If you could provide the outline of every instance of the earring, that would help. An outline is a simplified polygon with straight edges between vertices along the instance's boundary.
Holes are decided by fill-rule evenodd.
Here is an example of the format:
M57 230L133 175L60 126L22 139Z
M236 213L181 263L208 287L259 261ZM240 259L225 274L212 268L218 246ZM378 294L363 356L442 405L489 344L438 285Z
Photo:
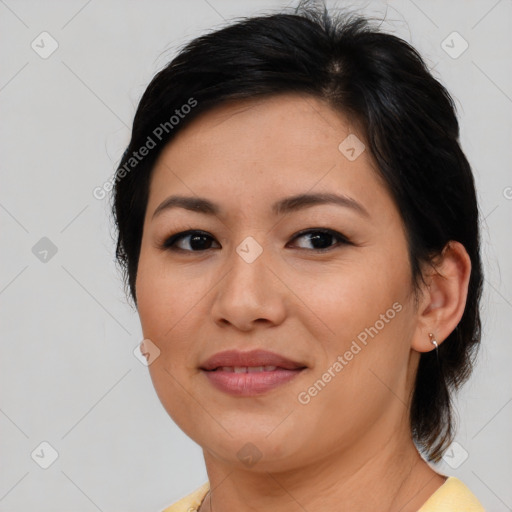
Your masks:
M429 333L430 340L431 342L435 347L436 354L436 358L439 365L439 358L438 343L436 339L435 338L433 333Z

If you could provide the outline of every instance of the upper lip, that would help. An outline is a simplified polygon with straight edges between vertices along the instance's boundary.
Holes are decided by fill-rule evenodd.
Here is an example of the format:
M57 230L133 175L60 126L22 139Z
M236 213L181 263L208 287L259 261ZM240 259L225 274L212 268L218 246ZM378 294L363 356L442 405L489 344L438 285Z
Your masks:
M236 350L229 350L217 353L209 358L200 365L200 369L209 371L221 367L247 367L274 366L291 370L305 368L304 364L297 362L278 354L260 349L244 352Z

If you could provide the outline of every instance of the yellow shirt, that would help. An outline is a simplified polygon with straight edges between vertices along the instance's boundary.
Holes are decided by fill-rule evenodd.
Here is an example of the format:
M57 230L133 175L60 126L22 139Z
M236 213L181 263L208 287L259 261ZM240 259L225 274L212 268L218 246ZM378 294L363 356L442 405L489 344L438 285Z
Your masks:
M455 477L448 477L444 484L439 487L423 505L418 512L485 512L484 508L464 483ZM209 489L209 482L207 481L200 487L161 512L193 512L197 510Z

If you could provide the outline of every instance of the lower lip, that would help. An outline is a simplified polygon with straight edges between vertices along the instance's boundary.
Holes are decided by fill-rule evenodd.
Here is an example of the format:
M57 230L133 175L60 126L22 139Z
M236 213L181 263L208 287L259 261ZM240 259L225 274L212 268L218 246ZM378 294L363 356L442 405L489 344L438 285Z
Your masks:
M282 369L278 369L271 371L266 371L247 373L237 373L219 370L209 371L202 370L209 380L212 385L221 391L232 395L241 396L253 396L267 392L291 380L301 373L305 369L290 370Z

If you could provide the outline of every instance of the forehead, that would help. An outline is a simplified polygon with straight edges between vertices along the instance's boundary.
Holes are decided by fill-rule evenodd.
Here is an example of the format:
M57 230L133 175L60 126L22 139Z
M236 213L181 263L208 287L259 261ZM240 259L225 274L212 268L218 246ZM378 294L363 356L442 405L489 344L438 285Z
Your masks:
M264 142L267 147L280 153L290 149L283 145L296 143L304 145L308 144L317 147L323 142L325 147L335 145L333 149L337 149L336 141L345 134L352 133L356 130L343 115L331 108L325 101L309 95L301 94L280 94L275 96L227 101L201 114L176 136L171 145L179 146L183 139L200 141L215 144L232 141L234 136L239 142L247 141L247 133L256 142ZM244 145L245 151L250 148ZM232 147L234 153L237 147Z
M223 197L248 201L253 198L274 200L279 197L312 191L317 192L331 192L336 190L347 195L366 197L373 188L375 194L387 194L370 154L365 148L364 137L348 119L321 100L310 96L293 94L246 100L231 101L215 107L201 114L188 125L165 147L155 165L152 176L150 192L150 203L163 200L170 192L191 195ZM360 154L346 153L347 144Z

